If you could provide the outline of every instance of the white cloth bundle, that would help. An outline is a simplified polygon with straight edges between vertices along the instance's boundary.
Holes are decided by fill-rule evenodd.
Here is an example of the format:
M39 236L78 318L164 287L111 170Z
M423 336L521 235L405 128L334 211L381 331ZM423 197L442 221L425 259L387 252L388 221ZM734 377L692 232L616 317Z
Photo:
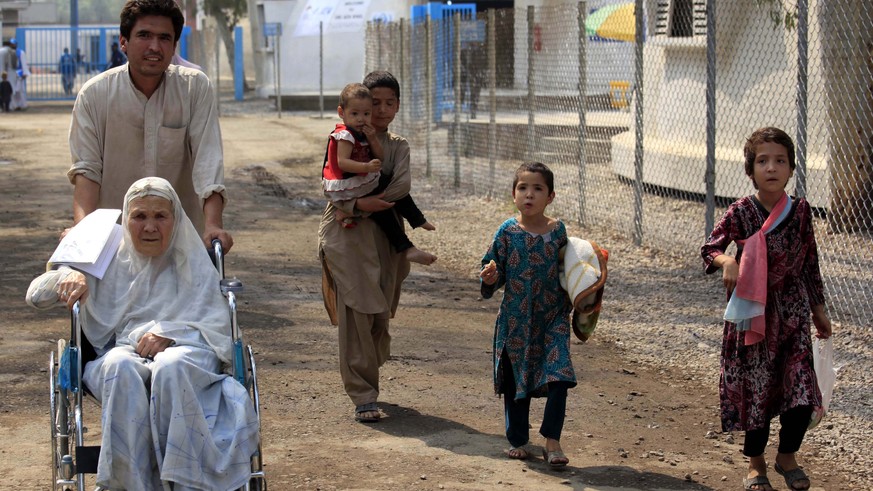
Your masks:
M574 332L579 339L584 341L588 339L594 330L599 314L602 301L603 288L607 277L607 264L608 252L600 248L596 243L576 237L569 237L567 245L560 252L559 272L561 286L567 291L574 306L573 323Z

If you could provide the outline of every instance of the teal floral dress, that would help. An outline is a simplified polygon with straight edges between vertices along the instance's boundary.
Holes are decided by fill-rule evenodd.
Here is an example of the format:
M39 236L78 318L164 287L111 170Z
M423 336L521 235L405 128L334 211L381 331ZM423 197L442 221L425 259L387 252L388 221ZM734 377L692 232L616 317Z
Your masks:
M570 325L569 318L572 308L568 294L561 288L559 280L559 249L567 244L566 226L559 221L554 230L544 235L534 235L522 229L516 218L511 218L500 226L488 251L482 259L482 268L492 260L497 264L498 280L494 285L481 284L482 298L490 298L500 288L505 286L503 299L496 320L493 352L495 393L501 393L501 355L505 354L511 363L516 384L514 399L546 396L549 382L567 382L571 388L577 384L570 356Z

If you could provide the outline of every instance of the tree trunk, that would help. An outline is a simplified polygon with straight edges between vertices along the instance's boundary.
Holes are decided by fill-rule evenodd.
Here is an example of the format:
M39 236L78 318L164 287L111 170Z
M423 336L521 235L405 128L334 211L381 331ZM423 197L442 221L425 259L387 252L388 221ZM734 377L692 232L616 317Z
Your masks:
M873 168L870 163L873 156L873 57L873 6L866 0L820 0L822 27L829 140L830 200L829 227L832 232L873 230Z
M235 63L235 47L233 33L235 26L229 25L229 19L222 13L213 14L219 34L224 45L228 61L234 77L237 75L234 69ZM245 77L245 72L244 67L242 73L244 89L246 91L250 90Z

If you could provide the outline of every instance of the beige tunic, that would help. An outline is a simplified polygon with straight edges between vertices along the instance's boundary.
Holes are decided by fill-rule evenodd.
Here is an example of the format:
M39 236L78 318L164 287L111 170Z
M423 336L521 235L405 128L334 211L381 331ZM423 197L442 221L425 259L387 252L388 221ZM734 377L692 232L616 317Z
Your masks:
M393 315L398 304L401 284L410 270L404 255L395 253L384 234L372 220L359 219L357 227L350 229L342 228L334 218L335 206L340 206L348 213L353 212L355 199L336 204L329 202L325 209L319 229L319 254L326 263L333 282L346 301L347 306L362 313L375 314L389 312ZM380 135L383 147L382 173L393 173L392 182L385 191L385 201L393 201L410 193L411 177L409 167L409 147L405 138L389 133ZM326 304L331 300L325 297Z
M325 209L319 229L319 256L322 262L324 303L333 324L338 325L340 373L347 393L354 404L361 405L376 401L379 394L379 367L387 360L390 353L390 336L388 330L388 319L393 316L398 304L402 282L409 273L409 264L404 255L394 252L383 232L371 219L359 219L357 227L350 229L342 228L333 216L339 205L348 213L354 212L355 199L335 204L329 202ZM385 192L385 200L393 201L409 193L411 182L409 167L409 146L405 139L389 133L380 135L384 153L382 172L393 173L392 181Z
M73 163L67 174L71 181L79 174L101 185L98 208L122 208L123 198L129 186L142 177L155 176L167 179L177 192L186 212L198 231L202 232L204 226L203 201L215 192L224 195L223 154L215 95L208 79L202 72L170 64L158 89L148 98L134 87L129 75L129 63L105 72L89 80L79 92L73 111L69 139Z

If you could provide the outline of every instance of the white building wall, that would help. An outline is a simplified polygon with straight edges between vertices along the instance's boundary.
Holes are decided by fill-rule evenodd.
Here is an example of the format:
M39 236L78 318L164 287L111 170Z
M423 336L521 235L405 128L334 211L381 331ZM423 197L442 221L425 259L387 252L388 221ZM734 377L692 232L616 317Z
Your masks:
M515 18L515 60L514 85L516 89L527 89L528 53L528 29L527 12L528 6L535 6L535 24L540 26L542 49L534 54L534 78L535 92L539 94L556 94L567 90L574 93L578 76L578 45L576 41L578 33L577 3L569 0L517 0ZM587 95L608 94L610 80L633 81L634 63L632 43L589 40L586 44L587 70ZM587 0L586 5L588 13L603 6L625 2L628 0Z
M797 129L796 94L797 33L783 28L774 28L765 10L760 8L751 0L737 0L744 5L735 4L717 9L716 158L716 195L730 198L750 194L753 188L744 172L742 150L746 137L759 127L778 126L794 137ZM653 37L651 28L644 49L644 183L701 194L705 194L706 97L706 38L685 39ZM808 197L813 206L826 207L829 200L827 165L827 121L824 91L821 84L821 30L814 24L818 20L810 17L809 58L808 140L811 152L807 154ZM634 117L631 129L613 138L612 164L615 173L632 179L634 175ZM813 11L816 0L809 7Z
M397 21L401 18L409 18L410 2L406 0L264 0L258 3L262 10L265 23L279 22L283 25L280 43L281 95L298 95L317 94L319 90L319 56L324 56L323 73L324 92L337 94L347 83L362 80L364 67L366 22L375 18ZM324 12L327 7L336 11L359 9L363 14L359 21L347 21L345 25L356 24L360 27L352 32L336 32L337 23L328 16L324 17L323 48L320 52L317 16L312 13ZM263 56L262 70L259 78L258 91L260 96L275 96L274 69L274 53L270 47L256 52Z

